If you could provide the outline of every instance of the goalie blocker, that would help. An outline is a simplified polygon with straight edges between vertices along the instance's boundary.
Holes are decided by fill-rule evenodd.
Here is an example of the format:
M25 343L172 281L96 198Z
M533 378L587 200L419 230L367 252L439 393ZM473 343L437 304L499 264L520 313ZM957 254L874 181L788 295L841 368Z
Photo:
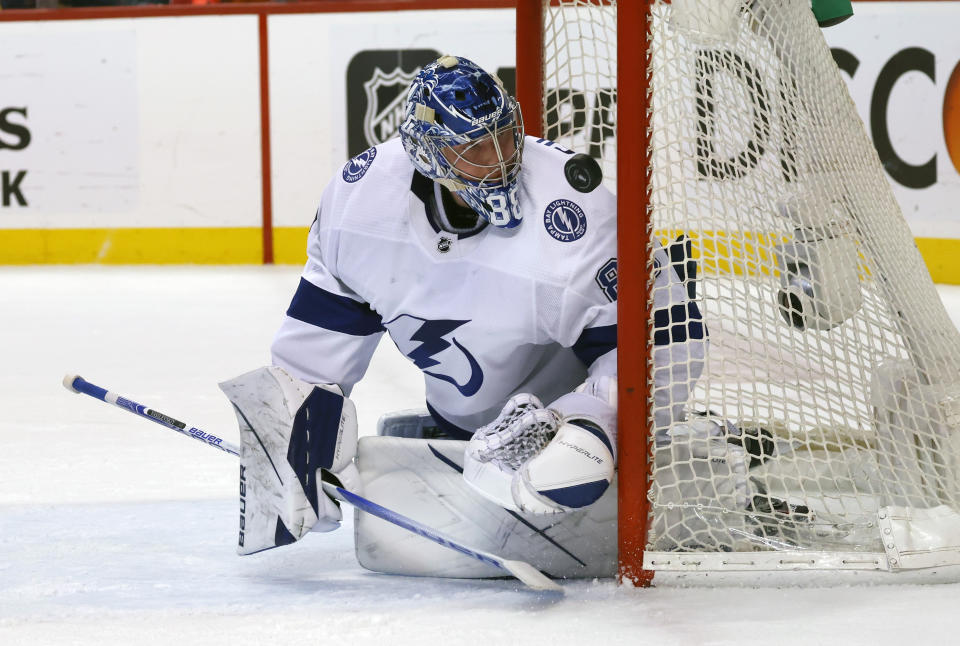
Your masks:
M356 454L357 426L355 406L336 386L308 384L292 377L278 366L259 368L219 385L232 404L239 422L241 442L240 463L240 504L241 508L238 554L249 554L295 542L312 530L330 531L339 527L342 516L338 503L322 491L321 478L358 492L359 475L353 461Z

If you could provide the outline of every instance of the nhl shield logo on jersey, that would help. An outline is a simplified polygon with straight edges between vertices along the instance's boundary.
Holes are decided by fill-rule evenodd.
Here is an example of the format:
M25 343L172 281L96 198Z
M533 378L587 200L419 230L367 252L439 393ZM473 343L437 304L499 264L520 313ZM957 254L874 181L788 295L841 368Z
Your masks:
M547 231L554 239L563 242L570 242L580 239L585 234L587 226L586 218L583 209L571 200L565 199L557 199L549 204L544 213L544 224Z
M343 168L342 173L343 180L349 183L353 183L361 179L366 173L375 158L377 153L376 148L372 147L350 159Z

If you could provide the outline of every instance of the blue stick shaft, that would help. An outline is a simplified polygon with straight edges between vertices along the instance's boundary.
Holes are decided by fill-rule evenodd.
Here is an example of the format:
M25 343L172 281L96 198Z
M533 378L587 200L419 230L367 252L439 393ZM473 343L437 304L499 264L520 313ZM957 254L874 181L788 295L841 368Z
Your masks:
M496 555L468 547L443 534L397 512L381 506L351 491L323 482L323 487L329 494L364 511L459 553L505 570L535 589L548 590L563 590L558 585L527 563L504 559ZM69 390L87 395L123 409L220 450L239 457L240 453L236 447L218 437L186 424L164 414L91 383L76 375L66 375L62 384Z
M79 376L69 374L63 381L64 386L75 392L82 393L116 406L182 434L239 457L239 449L223 439L186 424L176 419L91 383Z

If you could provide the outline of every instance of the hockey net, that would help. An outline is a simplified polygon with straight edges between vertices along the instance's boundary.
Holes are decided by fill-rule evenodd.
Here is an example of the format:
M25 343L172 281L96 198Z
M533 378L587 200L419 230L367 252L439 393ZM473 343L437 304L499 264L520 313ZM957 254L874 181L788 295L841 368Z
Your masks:
M621 502L621 572L638 579L654 570L793 569L851 568L895 571L960 563L960 339L938 296L807 0L656 0L629 14L611 0L542 0L542 22L542 135L601 160L607 186L618 193L620 226ZM688 307L653 313L656 245L674 250L671 264L684 279L707 332L708 343L678 343L696 337L696 315ZM625 399L624 369L638 366L645 378L643 406L633 409ZM618 177L617 144L635 149L648 176ZM642 276L641 309L628 302L627 276ZM625 352L633 335L646 339L647 352ZM639 122L636 139L617 141L615 125L622 135ZM624 105L628 90L645 99L639 108ZM637 58L630 56L617 38L637 41ZM518 59L518 78L522 83L525 62Z

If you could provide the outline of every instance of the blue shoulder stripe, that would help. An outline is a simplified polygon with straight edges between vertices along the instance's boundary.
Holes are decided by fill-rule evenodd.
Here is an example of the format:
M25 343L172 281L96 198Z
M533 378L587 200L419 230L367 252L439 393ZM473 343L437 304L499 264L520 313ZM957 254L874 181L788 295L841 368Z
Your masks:
M287 311L288 316L306 323L329 330L355 336L366 336L385 331L381 318L368 304L359 302L347 297L329 292L302 278Z
M584 329L580 336L573 346L573 351L583 364L588 367L598 358L617 347L617 324Z

